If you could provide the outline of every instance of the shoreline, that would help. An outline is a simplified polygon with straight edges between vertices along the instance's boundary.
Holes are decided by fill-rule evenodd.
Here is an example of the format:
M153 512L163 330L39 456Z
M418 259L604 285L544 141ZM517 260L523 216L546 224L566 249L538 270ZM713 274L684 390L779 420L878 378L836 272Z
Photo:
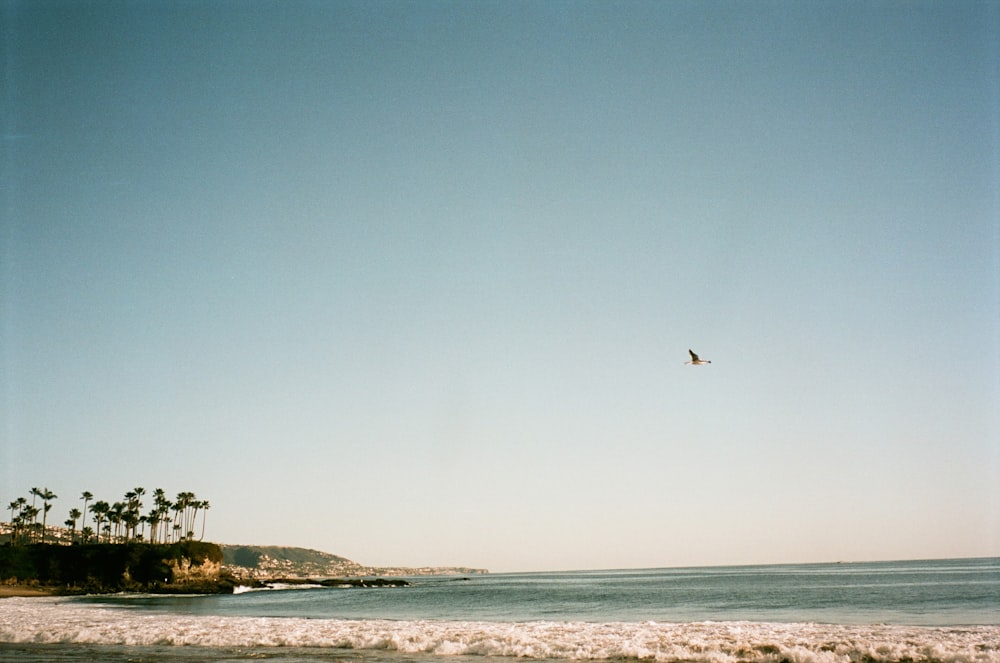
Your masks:
M0 585L0 599L7 598L47 597L57 595L53 589L37 586L15 585Z
M163 586L138 590L119 589L115 592L97 592L98 594L107 593L142 593L165 594L189 593L205 595L213 595L223 593L237 593L236 587L259 588L272 588L276 585L294 586L299 585L314 585L324 587L349 588L366 588L405 587L411 584L402 578L328 578L318 579L277 577L262 580L254 579L243 582L236 578L228 578L222 581L195 584ZM84 593L79 588L62 586L25 584L0 584L0 599L13 598L52 597L77 595Z

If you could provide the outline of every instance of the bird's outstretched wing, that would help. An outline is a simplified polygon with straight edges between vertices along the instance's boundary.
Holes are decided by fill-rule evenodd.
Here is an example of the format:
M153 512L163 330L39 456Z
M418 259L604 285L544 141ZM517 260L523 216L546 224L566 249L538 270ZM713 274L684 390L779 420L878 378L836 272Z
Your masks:
M699 359L698 355L691 350L689 348L689 353L692 359L692 361L699 361Z

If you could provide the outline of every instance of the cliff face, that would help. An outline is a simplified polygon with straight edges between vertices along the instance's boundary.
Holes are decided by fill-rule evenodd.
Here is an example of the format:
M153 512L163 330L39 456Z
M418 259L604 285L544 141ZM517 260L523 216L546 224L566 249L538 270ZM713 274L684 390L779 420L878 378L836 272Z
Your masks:
M218 581L222 575L222 562L205 559L199 563L193 562L191 558L183 557L179 559L166 560L172 574L173 584L179 584L195 582Z
M30 582L53 587L68 593L81 592L95 593L123 591L216 593L231 591L233 584L221 573L222 551L216 544L197 542L182 542L168 545L137 544L95 544L68 546L49 544L0 548L0 580L10 583Z

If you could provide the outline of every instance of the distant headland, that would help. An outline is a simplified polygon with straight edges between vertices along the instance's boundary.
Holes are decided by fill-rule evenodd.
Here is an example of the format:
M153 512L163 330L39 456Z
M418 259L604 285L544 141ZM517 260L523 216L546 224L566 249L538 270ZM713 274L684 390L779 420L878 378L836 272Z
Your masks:
M393 567L363 565L346 558L315 550L292 547L220 544L224 558L224 568L241 579L271 580L277 578L339 578L385 576L463 575L486 574L489 570L466 567Z
M231 593L239 588L307 583L335 587L366 587L405 586L406 580L384 580L376 576L465 575L488 573L485 569L462 567L379 567L362 565L346 558L319 551L292 547L218 544L203 541L209 504L191 492L179 492L175 500L168 499L163 489L154 490L152 509L143 514L143 497L148 493L141 487L127 492L122 501L95 500L89 491L82 492L83 510L71 508L63 527L48 525L49 513L57 496L48 489L31 488L28 498L20 497L9 503L10 523L0 523L0 597L133 591L156 593ZM95 526L86 525L88 512Z

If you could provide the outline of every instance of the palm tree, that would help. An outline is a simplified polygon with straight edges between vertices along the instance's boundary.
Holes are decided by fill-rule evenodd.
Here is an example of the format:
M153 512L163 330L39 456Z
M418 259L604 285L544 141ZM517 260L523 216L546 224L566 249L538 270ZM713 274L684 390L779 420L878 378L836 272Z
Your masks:
M47 515L52 506L52 505L48 503L44 503L43 514L43 521L41 533L42 539L42 544L46 543L47 533L47 528L46 523L47 519Z
M201 502L201 507L203 511L202 518L202 527L201 536L199 540L203 540L204 538L205 527L207 518L207 512L210 508L210 504L207 500Z
M178 497L177 501L172 506L172 510L174 511L173 528L174 535L172 540L178 540L178 532L182 532L182 515L186 508L185 499L182 492ZM181 533L179 538L183 539L183 534Z
M141 500L142 496L146 494L145 488L141 487L136 487L131 492L133 496L128 505L130 513L133 515L134 519L132 537L136 538L136 528L141 521L139 513L143 505Z
M47 514L52 506L50 502L58 497L46 487L43 492L37 495L43 499L44 510L43 513L42 538L42 543L45 543L46 533Z
M121 527L125 514L125 504L121 502L115 502L111 507L108 517L109 521L114 524L114 536L116 541L121 538Z
M25 540L30 543L33 535L33 531L37 528L37 516L41 510L34 506L25 506L22 511L21 518L26 530Z
M41 496L42 492L38 487L32 487L29 492L32 497L32 508L34 509L36 503L35 498ZM33 526L37 522L37 509L34 514L34 519L32 522ZM30 528L33 530L34 528Z
M88 526L81 529L81 542L85 543L89 542L94 533L93 529Z
M198 513L202 506L203 502L198 500L192 499L191 503L192 513L190 524L190 531L187 532L187 539L193 539L194 532L193 531L195 526Z
M23 527L24 521L23 512L19 512L17 516L12 519L12 540L11 538L12 545L18 545L23 535L21 531Z
M105 501L101 500L95 502L90 508L95 517L96 523L97 542L100 543L100 534L103 531L101 525L110 512L110 505Z
M15 511L20 508L20 501L24 499L22 498L17 499L19 500L15 500L10 503L7 508L11 511L11 516L10 521L13 527L15 516ZM13 540L13 531L12 533L12 542Z
M8 507L11 511L11 544L15 546L18 542L20 531L24 522L23 512L27 506L26 498L20 497L8 504ZM18 515L15 517L15 511L18 511Z
M161 511L159 506L154 506L145 517L146 521L150 526L150 542L156 544L159 525L162 521Z
M140 520L138 513L134 511L126 511L123 516L124 529L125 533L125 541L134 540L136 535L136 531L138 527ZM132 531L131 540L129 536L129 531Z
M174 511L178 513L174 523L181 525L181 539L188 538L193 535L191 525L193 524L190 513L195 503L195 494L192 492L180 492L177 496Z
M154 512L156 515L155 520L156 524L162 524L162 540L167 542L168 536L167 527L168 521L167 517L172 506L170 502L166 497L165 491L161 488L157 488L154 492ZM153 539L156 538L154 533Z
M130 539L128 524L128 517L132 512L136 499L136 494L132 491L127 491L124 496L126 501L123 505L122 520L126 524L124 535L126 540Z
M76 523L82 514L78 509L74 508L69 511L69 519L66 520L64 524L71 529L71 544L76 544Z
M81 496L81 498L84 502L83 516L83 520L81 523L81 533L86 527L86 519L87 505L90 500L93 499L93 495L88 491L84 491Z
M28 508L27 500L23 497L21 497L16 500L18 505L19 513L19 521L20 537L23 543L25 539L25 534L24 527L27 521L25 513Z

